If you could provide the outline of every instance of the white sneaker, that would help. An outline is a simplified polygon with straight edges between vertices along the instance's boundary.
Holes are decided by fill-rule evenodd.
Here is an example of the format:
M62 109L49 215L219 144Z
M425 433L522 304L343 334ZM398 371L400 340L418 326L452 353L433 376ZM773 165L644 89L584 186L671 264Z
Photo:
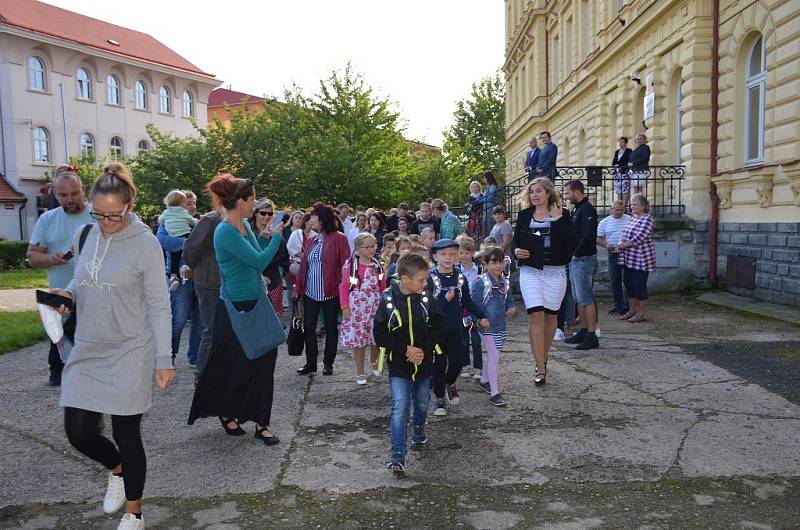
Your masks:
M176 292L179 288L181 284L177 279L171 279L169 283L168 289L170 293Z
M359 385L366 385L367 383L367 381L366 376L361 375L356 377L356 384Z
M555 330L554 341L563 341L565 338L564 331L558 328Z
M599 327L597 327L595 331L595 336L599 338L602 337L601 331Z
M476 369L473 374L472 377L474 379L480 380L482 376L482 370L480 369Z
M134 515L126 512L123 516L116 530L145 530L145 524L143 519L139 519Z
M382 374L382 372L376 369L374 370L372 370L372 375L375 377L380 377Z
M446 407L446 403L445 399L439 399L441 400L437 400L434 410L434 416L446 416L447 414Z
M470 367L468 366L464 366L462 369L460 376L463 378L469 378L471 374L470 373Z
M109 472L107 490L103 502L103 511L108 514L117 512L125 504L126 500L124 485L124 481L122 477Z

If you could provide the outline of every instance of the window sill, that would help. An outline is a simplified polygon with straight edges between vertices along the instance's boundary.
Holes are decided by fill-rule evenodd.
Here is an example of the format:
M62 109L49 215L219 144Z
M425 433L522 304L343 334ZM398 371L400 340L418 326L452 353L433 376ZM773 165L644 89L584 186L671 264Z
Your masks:
M104 104L108 107L124 109L125 107L120 104L108 103Z
M55 164L48 162L33 161L31 164L32 166L43 167L51 168Z
M133 107L133 110L139 112L147 113L151 113L151 111L147 108L143 108Z
M52 95L52 92L51 92L47 90L40 90L29 88L27 88L27 91L31 93L43 95Z
M96 101L92 99L88 99L77 97L74 99L77 101L88 103L92 103L92 104L96 103Z
M162 116L173 117L174 117L174 114L172 113L167 113L159 111L159 113L158 114Z

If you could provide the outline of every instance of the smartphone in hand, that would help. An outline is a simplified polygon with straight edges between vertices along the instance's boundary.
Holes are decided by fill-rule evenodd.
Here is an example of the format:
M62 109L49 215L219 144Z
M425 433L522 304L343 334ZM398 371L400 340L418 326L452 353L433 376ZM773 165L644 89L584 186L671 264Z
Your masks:
M36 291L36 300L37 304L42 304L57 309L62 305L71 311L74 309L73 302L70 298L46 291L38 289Z
M74 257L73 251L71 250L67 251L62 257L63 260L68 262L70 260Z
M282 222L286 212L280 211L277 212L275 212L271 226L273 228L277 226Z

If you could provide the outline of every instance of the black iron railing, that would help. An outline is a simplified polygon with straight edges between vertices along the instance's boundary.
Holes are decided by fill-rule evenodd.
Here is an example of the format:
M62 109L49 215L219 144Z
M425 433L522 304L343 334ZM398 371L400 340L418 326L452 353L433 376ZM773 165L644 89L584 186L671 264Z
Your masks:
M649 200L652 214L657 218L669 218L680 217L685 214L685 207L682 196L682 185L684 178L684 166L652 166L647 170L626 171L620 172L616 167L596 166L562 166L556 168L557 175L555 179L556 188L561 192L568 181L575 179L581 180L591 201L600 216L609 215L614 201L620 197L620 191L627 189L628 198L636 193L643 193ZM527 184L528 175L513 180L499 187L493 198L487 198L481 206L490 208L496 205L504 205L508 218L513 223L519 211L518 196ZM463 220L471 236L480 239L486 236L493 223L483 209L478 211L468 206L450 208Z

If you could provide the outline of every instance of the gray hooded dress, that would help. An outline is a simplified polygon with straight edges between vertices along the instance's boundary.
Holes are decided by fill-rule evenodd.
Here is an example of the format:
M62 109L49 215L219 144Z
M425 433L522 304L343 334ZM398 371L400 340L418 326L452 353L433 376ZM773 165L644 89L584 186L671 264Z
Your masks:
M75 260L75 276L66 289L73 295L77 308L77 326L74 346L64 367L60 405L114 415L140 415L150 408L154 369L172 368L171 343L171 311L164 273L164 259L161 247L149 228L131 213L128 226L109 237L104 236L97 224L91 228L82 250ZM77 253L79 230L74 247Z

